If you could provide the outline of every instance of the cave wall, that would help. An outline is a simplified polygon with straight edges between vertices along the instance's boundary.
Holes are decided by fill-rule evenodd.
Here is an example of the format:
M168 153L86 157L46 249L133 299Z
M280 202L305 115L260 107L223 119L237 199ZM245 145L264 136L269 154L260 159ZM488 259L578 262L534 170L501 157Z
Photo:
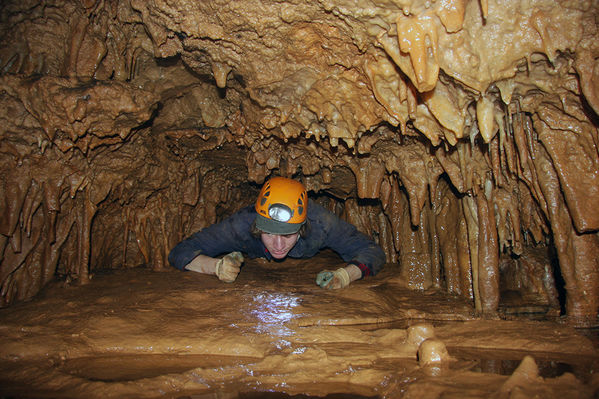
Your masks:
M545 247L556 256L567 293L566 316L574 325L596 324L599 305L599 170L598 139L599 84L598 5L592 1L439 0L435 1L218 1L61 0L48 2L8 1L0 4L0 169L0 302L4 305L34 296L56 274L84 285L98 269L144 265L159 270L167 268L166 254L178 240L251 202L262 182L273 173L301 179L320 201L378 241L409 287L420 289L435 287L469 298L480 313L494 315L499 307L502 263L504 257L523 264ZM517 287L524 280L554 281L550 267L539 267L509 283ZM555 283L544 290L548 302L555 303Z

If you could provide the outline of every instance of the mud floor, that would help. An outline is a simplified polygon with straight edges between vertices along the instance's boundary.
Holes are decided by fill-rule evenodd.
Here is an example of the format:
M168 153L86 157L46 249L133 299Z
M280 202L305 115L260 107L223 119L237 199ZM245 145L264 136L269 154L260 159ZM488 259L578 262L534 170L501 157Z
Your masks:
M88 285L77 286L54 282L33 300L0 310L0 397L5 398L302 398L318 397L339 398L528 398L597 398L599 390L596 330L577 330L555 321L478 319L469 303L438 291L412 291L404 287L397 268L389 264L378 276L357 282L342 291L323 291L313 283L316 274L325 265L333 267L339 262L334 254L326 253L307 261L287 260L281 263L248 260L235 284L226 284L211 276L179 271L155 272L142 268L96 273Z

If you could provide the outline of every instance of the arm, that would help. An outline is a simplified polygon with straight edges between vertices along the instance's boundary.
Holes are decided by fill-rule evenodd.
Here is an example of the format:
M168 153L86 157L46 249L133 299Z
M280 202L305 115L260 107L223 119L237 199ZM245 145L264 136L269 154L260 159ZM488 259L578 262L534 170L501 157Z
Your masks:
M171 265L181 270L190 270L207 274L215 274L223 281L233 281L239 271L239 267L243 261L242 251L246 249L249 236L249 228L255 216L248 207L243 209L235 214L219 223L215 224L203 229L177 244L171 251L168 258ZM221 259L216 258L222 254L228 254Z
M319 212L324 212L324 214L318 216L318 220L323 221L323 227L326 232L324 246L332 249L336 252L349 264L346 268L351 277L356 275L355 269L361 270L359 278L371 275L376 275L383 266L386 261L384 250L370 238L357 230L355 226L342 220L332 213L319 206ZM354 269L348 266L355 266Z
M366 276L376 274L386 261L384 251L372 240L360 232L352 225L340 219L335 215L316 204L313 208L316 214L314 222L317 226L317 230L323 232L323 247L331 248L336 252L349 264L334 271L326 270L319 273L317 277L317 284L322 287L331 289L344 288L354 281Z
M185 266L185 270L189 270L205 274L214 274L222 281L229 283L235 281L240 271L240 267L244 260L242 254L239 252L232 252L219 259L214 258L203 255L199 255Z
M213 275L216 274L216 264L219 259L215 258L209 257L205 255L199 255L196 257L184 267L185 270L189 270L205 274L209 274Z

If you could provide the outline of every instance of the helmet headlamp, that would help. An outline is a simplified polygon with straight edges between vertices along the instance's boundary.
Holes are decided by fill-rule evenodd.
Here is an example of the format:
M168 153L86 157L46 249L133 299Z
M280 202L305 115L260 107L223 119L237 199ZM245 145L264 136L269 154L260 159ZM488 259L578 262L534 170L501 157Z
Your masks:
M288 222L292 218L293 214L293 210L284 204L277 203L269 206L268 213L271 219L281 222Z

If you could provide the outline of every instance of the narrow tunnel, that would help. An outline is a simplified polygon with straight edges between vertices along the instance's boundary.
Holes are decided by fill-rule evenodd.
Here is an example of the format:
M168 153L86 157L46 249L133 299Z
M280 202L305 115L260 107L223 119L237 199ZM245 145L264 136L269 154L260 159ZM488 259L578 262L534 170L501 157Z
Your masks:
M241 1L58 0L49 2L7 1L0 3L0 335L0 398L158 397L197 398L375 397L380 398L501 397L593 398L598 394L599 292L599 5L594 1L505 0ZM175 270L167 257L178 242L254 203L263 183L277 175L303 182L311 200L353 225L382 248L387 261L381 271L340 290L323 290L314 283L318 271L344 265L338 254L328 249L309 259L247 259L236 282L226 285L213 276Z

